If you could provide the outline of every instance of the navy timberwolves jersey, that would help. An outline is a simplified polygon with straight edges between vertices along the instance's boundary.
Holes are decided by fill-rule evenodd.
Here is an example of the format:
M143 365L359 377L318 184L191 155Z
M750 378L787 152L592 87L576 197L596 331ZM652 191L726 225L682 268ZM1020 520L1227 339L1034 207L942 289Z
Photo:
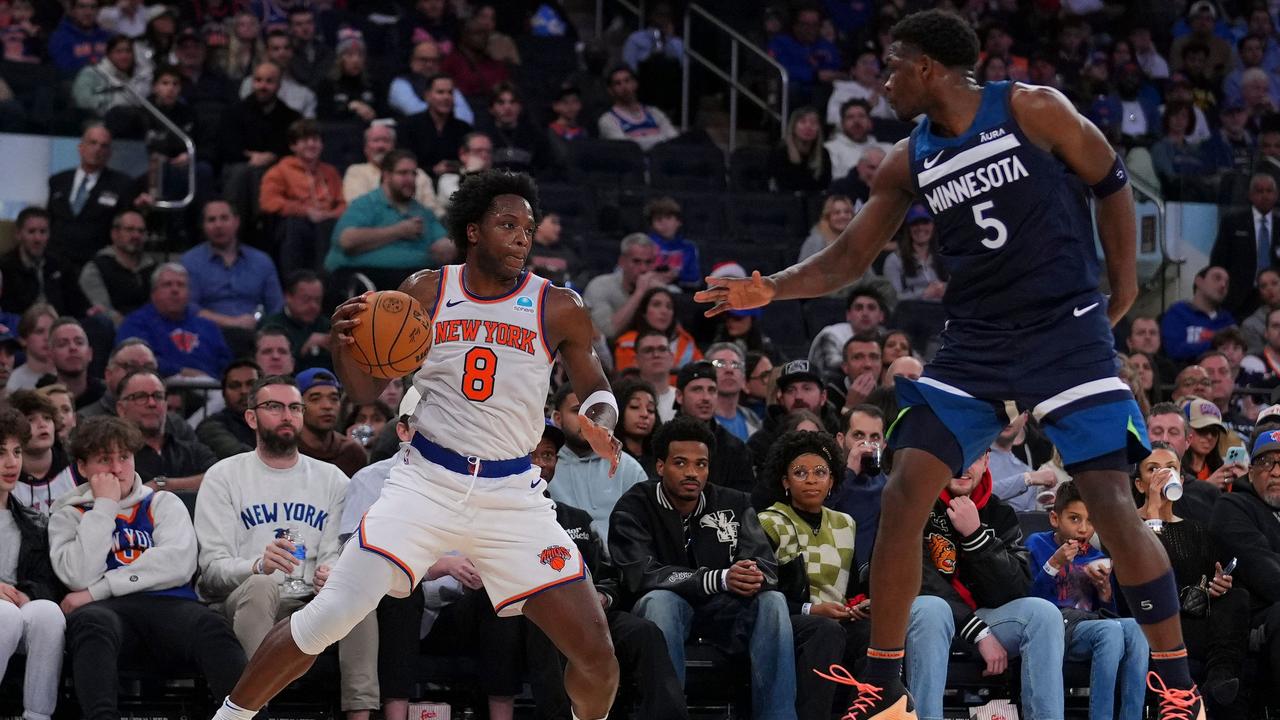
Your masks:
M911 133L909 149L912 179L919 198L934 217L940 244L939 258L951 275L943 301L951 321L997 329L1022 329L1060 314L1065 306L1085 307L1102 299L1098 291L1099 266L1084 185L1059 159L1029 141L1011 114L1009 100L1012 82L998 82L985 85L978 113L968 130L957 138L935 135L928 117Z

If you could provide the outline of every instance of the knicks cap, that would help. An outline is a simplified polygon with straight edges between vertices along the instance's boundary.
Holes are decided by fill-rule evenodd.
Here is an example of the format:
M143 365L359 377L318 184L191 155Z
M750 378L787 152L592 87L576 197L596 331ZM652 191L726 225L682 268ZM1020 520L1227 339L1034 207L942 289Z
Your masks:
M421 392L415 387L411 386L406 391L400 403L398 410L398 417L413 416L421 399Z
M1182 405L1182 412L1191 428L1199 430L1214 426L1225 432L1226 428L1222 421L1221 412L1215 404L1203 398L1192 396L1185 400Z
M1280 430L1271 430L1260 435L1255 441L1250 456L1250 460L1256 460L1263 455L1271 452L1280 451Z
M1279 420L1280 420L1280 404L1272 404L1260 410L1254 424L1260 424L1269 418L1271 418L1273 422Z
M691 382L698 379L709 379L713 381L717 381L717 374L714 366L709 361L702 360L694 362L688 363L679 370L677 377L676 388L682 391Z
M544 417L544 428L542 438L551 440L556 447L557 451L565 445L565 436L562 430L552 423L550 419Z
M298 374L296 380L299 390L303 394L316 387L325 386L335 387L341 392L343 388L333 371L323 368L310 368Z
M811 381L822 387L823 383L819 375L811 369L810 363L806 360L795 360L785 364L777 382L777 388L781 390L786 388L790 383L801 381Z

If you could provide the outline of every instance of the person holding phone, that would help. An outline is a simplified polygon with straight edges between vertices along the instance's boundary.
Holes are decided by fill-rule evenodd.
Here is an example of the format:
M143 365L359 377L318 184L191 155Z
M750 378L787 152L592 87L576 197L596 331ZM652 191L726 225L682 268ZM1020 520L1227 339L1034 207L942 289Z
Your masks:
M1219 554L1205 524L1197 520L1178 516L1165 490L1167 483L1181 474L1181 461L1171 445L1158 441L1152 443L1152 453L1139 464L1134 484L1140 499L1139 515L1156 533L1169 557L1180 592L1181 608L1180 619L1189 657L1205 667L1202 687L1214 718L1244 718L1248 705L1238 694L1249 630L1249 595L1245 590L1234 587L1231 573L1235 563L1230 561L1227 568L1217 560Z

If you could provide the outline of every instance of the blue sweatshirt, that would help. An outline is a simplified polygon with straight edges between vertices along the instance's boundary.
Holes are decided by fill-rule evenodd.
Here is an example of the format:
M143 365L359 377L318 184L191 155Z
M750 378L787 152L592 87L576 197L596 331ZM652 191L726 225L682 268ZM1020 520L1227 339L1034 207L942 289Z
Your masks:
M49 56L55 66L63 76L73 75L85 66L98 62L106 53L106 43L111 34L105 30L96 26L88 30L81 29L65 16L50 36L48 47Z
M682 232L678 232L675 237L668 240L655 232L650 231L648 236L660 247L656 265L660 266L665 265L676 271L676 284L687 287L701 285L703 278L697 246L685 237Z
M1193 360L1210 348L1213 337L1218 331L1238 324L1231 313L1222 309L1210 316L1195 307L1188 301L1179 301L1166 310L1161 322L1161 337L1165 354L1174 361Z
M1078 554L1069 566L1061 569L1054 576L1046 572L1044 566L1061 545L1055 540L1053 530L1030 535L1026 543L1031 555L1032 573L1031 595L1051 601L1059 608L1071 608L1094 611L1104 608L1114 612L1116 608L1114 597L1110 603L1102 603L1096 589L1084 570L1091 562L1108 557L1094 546L1085 546L1085 551Z
M838 484L824 503L827 507L845 513L854 519L856 531L855 542L855 558L859 567L870 561L880 520L881 498L888 477L882 473L872 476L857 474L847 467L844 471L844 481Z
M165 378L178 373L185 367L199 370L214 378L219 378L223 370L231 361L231 354L217 325L212 321L199 317L189 305L186 315L176 322L161 315L151 302L125 317L117 332L117 343L131 337L138 337L147 342L157 359L160 375Z

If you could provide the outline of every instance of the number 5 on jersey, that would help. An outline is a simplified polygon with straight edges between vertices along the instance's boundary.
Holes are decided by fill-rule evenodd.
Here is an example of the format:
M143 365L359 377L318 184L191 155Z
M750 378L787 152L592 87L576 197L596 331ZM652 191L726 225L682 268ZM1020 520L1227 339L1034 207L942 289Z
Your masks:
M987 201L971 206L975 223L984 230L995 229L995 238L982 239L982 244L989 249L998 249L1006 243L1008 236L1007 227L1003 222L995 218L984 217L982 213L994 207L994 201Z
M473 401L482 402L490 398L493 394L497 360L496 354L492 349L485 347L475 347L466 353L464 360L465 368L462 380L462 391L464 396Z

